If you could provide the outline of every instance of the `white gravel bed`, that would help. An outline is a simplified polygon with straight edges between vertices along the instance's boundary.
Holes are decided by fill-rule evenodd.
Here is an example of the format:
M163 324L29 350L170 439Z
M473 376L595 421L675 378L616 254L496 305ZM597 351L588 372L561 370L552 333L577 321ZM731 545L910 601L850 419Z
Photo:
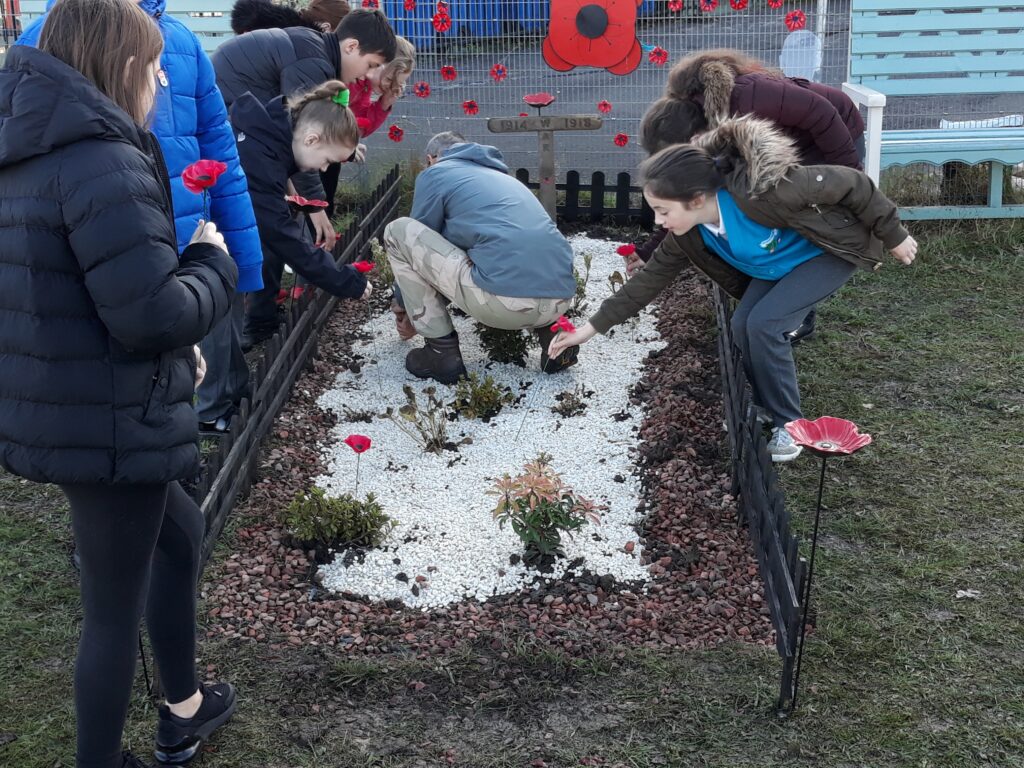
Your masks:
M442 454L427 453L386 417L369 423L344 421L345 409L380 413L405 404L402 385L410 382L418 394L432 383L415 379L404 370L404 355L423 340L400 341L390 312L373 318L363 327L375 338L354 345L354 351L366 358L359 374L343 371L318 403L343 418L324 450L329 473L315 481L332 496L354 492L356 455L343 441L350 433L369 435L374 445L361 456L359 496L373 492L397 525L382 547L345 566L339 558L319 569L323 587L379 600L399 599L408 605L425 609L517 591L539 574L520 563L510 565L510 556L523 554L523 545L508 525L501 531L492 514L496 499L485 492L504 473L515 475L543 450L553 457L552 467L578 492L605 506L600 525L587 524L571 538L562 535L566 555L546 577L562 577L571 561L583 557L582 569L628 581L645 581L648 577L633 525L641 519L639 484L634 476L633 449L643 412L629 404L629 391L639 377L642 362L650 351L664 346L649 312L606 337L597 337L582 348L578 365L552 376L539 372L539 347L532 347L526 367L490 363L479 343L472 318L454 318L467 370L490 376L519 395L525 382L533 382L519 403L507 406L488 423L461 418L448 424L449 441L470 437L473 443ZM584 251L593 255L586 316L612 292L607 277L624 266L614 243L575 236L570 238L580 270ZM578 384L593 392L584 414L566 419L550 411L557 393L574 390ZM436 386L446 403L454 400L454 387Z

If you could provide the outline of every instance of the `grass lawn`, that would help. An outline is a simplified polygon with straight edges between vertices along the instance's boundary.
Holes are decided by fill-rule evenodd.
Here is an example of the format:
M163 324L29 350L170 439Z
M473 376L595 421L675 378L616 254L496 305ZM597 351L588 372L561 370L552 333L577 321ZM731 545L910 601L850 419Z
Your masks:
M697 653L654 654L625 648L600 658L569 658L509 636L493 651L490 637L441 659L347 659L341 652L311 647L276 653L263 646L204 641L201 662L240 687L240 713L199 764L219 768L345 766L722 766L935 767L1024 766L1024 503L1022 499L1024 412L1021 371L1024 360L1024 222L913 227L923 245L918 265L859 276L819 312L819 332L797 350L806 414L852 417L876 441L855 458L831 463L816 580L817 630L810 636L799 711L786 721L774 716L779 666L774 650L734 645ZM73 766L72 660L79 616L64 503L59 492L0 475L0 765L24 768ZM807 456L781 472L797 523L806 534L816 488L817 462ZM128 729L129 742L146 755L154 721L139 683ZM230 551L233 529L228 526L216 556ZM957 590L977 590L977 597L957 599Z

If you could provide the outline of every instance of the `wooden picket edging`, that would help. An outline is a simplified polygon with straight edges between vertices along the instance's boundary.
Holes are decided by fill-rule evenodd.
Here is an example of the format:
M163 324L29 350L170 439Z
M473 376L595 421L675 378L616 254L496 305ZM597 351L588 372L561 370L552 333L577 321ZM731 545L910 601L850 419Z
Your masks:
M794 695L794 673L800 639L800 627L806 594L806 561L799 553L799 539L790 532L790 518L762 429L750 404L749 390L739 354L732 341L730 299L720 287L715 286L714 297L719 343L723 403L730 447L733 493L738 496L738 513L740 521L746 523L758 562L759 571L776 636L776 648L783 663L778 704L779 713L787 712Z
M590 184L582 184L579 171L568 171L565 183L556 183L556 193L560 192L565 194L557 206L557 211L560 221L572 222L586 219L592 222L598 222L607 218L620 225L638 223L649 230L654 225L654 213L643 198L641 188L633 186L630 174L623 172L617 174L614 184L606 182L606 175L599 171L592 173ZM533 190L539 189L539 181L531 181L529 169L519 168L515 174L517 179ZM581 194L590 196L588 200L581 201ZM614 203L606 199L614 194Z
M278 332L267 341L252 382L253 394L251 400L245 400L232 420L229 433L220 438L217 450L208 457L205 469L192 495L200 505L206 522L202 561L204 567L238 498L248 492L256 472L261 441L267 435L299 376L314 354L319 337L339 299L322 291L305 291L300 301L292 303ZM359 205L355 219L342 235L340 252L335 252L338 263L347 263L369 255L371 240L378 238L399 207L401 176L399 167L395 166L379 184L367 201Z

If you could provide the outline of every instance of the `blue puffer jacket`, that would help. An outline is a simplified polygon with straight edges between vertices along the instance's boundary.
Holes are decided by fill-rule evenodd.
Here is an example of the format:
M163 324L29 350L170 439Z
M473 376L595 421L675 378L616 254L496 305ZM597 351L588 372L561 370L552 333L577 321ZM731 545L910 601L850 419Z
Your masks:
M212 66L195 35L181 22L164 13L166 0L141 0L140 7L156 19L164 40L161 64L168 85L159 89L152 131L159 140L170 177L178 248L181 253L187 245L203 213L202 196L186 191L180 176L188 165L200 159L220 160L229 166L211 191L210 216L222 233L239 269L238 292L251 292L262 288L262 250L245 176L239 163L236 145ZM37 46L45 15L25 27L16 44ZM48 9L58 0L48 0Z

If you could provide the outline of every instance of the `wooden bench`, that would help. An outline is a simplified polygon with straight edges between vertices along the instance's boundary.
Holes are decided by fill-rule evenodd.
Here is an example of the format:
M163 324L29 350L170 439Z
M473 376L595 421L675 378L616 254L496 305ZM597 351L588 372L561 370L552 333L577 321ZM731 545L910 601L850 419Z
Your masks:
M851 0L850 56L849 75L842 88L855 102L867 108L867 143L866 172L877 182L882 168L922 162L937 165L954 162L991 164L987 206L923 206L904 209L900 215L907 219L972 218L1007 218L1024 216L1024 205L1003 205L1004 170L1024 162L1024 0ZM882 130L882 115L888 97L944 95L951 100L988 94L1014 95L1012 114L979 114L976 121L958 121L954 127L942 128L937 114L933 128Z

